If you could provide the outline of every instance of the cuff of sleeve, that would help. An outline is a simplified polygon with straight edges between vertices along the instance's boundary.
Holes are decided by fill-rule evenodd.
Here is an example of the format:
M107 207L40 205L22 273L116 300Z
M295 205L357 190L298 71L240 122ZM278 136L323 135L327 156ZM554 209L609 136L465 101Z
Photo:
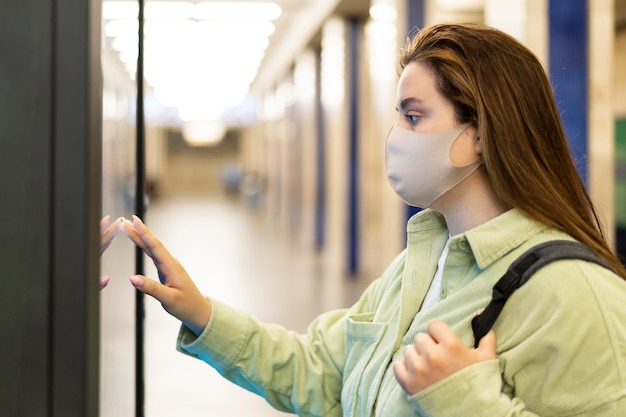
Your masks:
M202 360L214 366L221 364L226 366L236 362L247 341L248 330L250 326L249 316L242 312L216 300L210 299L211 305L211 316L207 325L200 335L196 336L190 329L182 324L179 331L176 348L180 352Z
M493 412L498 409L501 398L502 383L498 359L478 363L461 370L454 374L430 386L414 395L409 396L409 400L420 415L428 416L435 415L443 415L451 417L473 417L498 415Z

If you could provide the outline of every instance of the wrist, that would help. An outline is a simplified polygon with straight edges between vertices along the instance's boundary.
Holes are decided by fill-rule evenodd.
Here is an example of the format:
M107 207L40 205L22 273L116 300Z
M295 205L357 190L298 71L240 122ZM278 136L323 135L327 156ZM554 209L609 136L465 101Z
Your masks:
M211 316L211 304L209 300L203 297L201 301L194 310L192 315L189 320L183 320L183 324L187 327L197 336L201 334L207 326Z

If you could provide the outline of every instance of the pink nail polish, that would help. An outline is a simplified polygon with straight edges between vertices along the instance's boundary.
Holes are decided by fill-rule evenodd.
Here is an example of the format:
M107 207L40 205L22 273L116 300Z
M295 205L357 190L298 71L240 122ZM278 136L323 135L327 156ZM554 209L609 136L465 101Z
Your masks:
M131 276L130 279L131 283L135 286L140 287L143 285L143 280L141 277L137 276Z

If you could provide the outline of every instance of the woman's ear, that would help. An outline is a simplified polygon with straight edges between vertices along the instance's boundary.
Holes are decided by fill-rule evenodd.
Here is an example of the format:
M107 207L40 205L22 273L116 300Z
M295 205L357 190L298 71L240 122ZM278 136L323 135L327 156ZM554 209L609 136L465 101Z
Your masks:
M479 139L477 127L470 126L464 130L455 141L452 146L450 152L450 160L455 167L464 167L469 165L476 161L482 155L482 147Z
M475 151L478 156L481 156L483 152L482 149L482 142L481 142L479 133L477 128L473 127L471 128L474 129L475 139L475 147L476 147Z

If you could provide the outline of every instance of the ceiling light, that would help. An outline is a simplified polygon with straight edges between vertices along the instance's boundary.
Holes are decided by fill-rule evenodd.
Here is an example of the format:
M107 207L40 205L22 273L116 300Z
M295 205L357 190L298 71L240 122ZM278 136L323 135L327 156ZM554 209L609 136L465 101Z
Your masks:
M135 19L120 19L118 20L112 20L107 22L104 26L104 32L105 36L112 38L116 37L125 36L137 36L138 30L138 21Z
M391 22L395 22L397 18L397 11L395 5L385 1L380 1L376 2L374 1L369 9L369 13L372 19L378 21Z
M197 3L194 12L194 18L200 20L265 20L269 21L274 20L281 15L282 9L276 3L266 2L205 2Z
M221 114L225 108L234 107L245 101L269 43L276 26L271 22L281 14L281 9L276 3L262 2L202 2L198 3L166 1L162 2L152 2L146 5L144 36L144 79L161 105L179 109L180 120L187 119L209 120L216 118L216 112ZM130 77L134 78L138 48L137 3L125 1L105 1L103 5L104 33L111 41L106 43L118 51L128 70ZM197 107L196 115L190 116L190 107Z
M148 2L145 7L145 20L181 20L193 18L195 8L193 4L186 2Z
M136 2L124 1L104 1L102 5L102 17L104 20L125 19L137 19L138 15L138 5Z
M223 138L226 132L226 128L221 122L215 121L207 121L199 122L193 121L195 122L187 122L183 123L182 128L183 137L188 144L192 146L209 146L218 144Z

